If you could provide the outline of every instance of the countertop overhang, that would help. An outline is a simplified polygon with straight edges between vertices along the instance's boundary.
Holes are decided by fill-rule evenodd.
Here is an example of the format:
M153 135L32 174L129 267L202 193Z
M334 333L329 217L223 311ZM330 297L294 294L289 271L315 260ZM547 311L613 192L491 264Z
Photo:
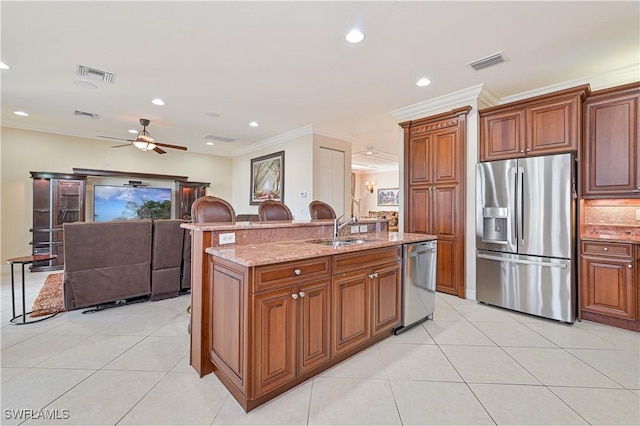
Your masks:
M293 240L232 246L210 247L205 250L208 254L242 265L250 267L296 260L340 254L417 242L435 240L437 236L425 234L390 232L354 234L336 239L336 240L357 239L365 240L365 242L335 247L309 242L313 239ZM331 240L331 238L324 239Z
M201 231L223 231L234 230L257 229L289 228L327 226L333 226L334 221L330 219L320 219L316 220L294 220L272 221L258 221L236 222L222 222L200 223L190 223L186 222L180 225L183 228ZM381 222L389 222L389 219L376 219L364 219L358 220L357 224L367 224Z

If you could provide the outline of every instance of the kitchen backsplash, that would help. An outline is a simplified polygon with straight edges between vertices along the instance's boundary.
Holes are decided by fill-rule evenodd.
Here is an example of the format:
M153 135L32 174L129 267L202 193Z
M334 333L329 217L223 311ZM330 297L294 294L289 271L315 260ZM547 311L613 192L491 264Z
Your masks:
M602 225L627 228L640 228L640 220L636 220L640 212L640 199L626 199L622 200L585 200L584 213L585 225Z

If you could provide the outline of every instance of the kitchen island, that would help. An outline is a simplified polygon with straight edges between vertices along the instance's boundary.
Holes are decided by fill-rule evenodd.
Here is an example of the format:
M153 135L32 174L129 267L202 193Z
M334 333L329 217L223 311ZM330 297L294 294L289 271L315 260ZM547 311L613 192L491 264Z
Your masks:
M247 412L371 345L392 335L393 329L400 324L402 316L402 244L435 239L431 235L387 232L386 221L359 222L358 228L366 226L368 232L333 237L333 220L220 224L182 224L192 232L192 259L191 364L201 377L213 371ZM232 244L219 244L234 239Z

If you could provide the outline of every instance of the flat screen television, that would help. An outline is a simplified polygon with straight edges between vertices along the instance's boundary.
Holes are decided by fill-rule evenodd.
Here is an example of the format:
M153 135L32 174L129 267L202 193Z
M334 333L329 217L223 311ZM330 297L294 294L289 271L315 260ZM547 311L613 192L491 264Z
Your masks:
M163 219L171 219L171 204L172 192L171 188L160 188L121 186L98 185L94 185L94 222L102 222L120 220Z

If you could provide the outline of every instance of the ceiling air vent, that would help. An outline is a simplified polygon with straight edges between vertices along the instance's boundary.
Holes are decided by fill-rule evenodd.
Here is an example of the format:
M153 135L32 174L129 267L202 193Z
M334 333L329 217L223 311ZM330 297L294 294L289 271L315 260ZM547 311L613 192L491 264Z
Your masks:
M478 71L485 68L501 63L506 62L506 59L501 51L497 53L474 61L469 64L474 70Z
M77 74L80 76L84 76L92 80L98 81L102 81L108 83L113 83L115 78L115 74L105 71L80 65L77 65Z
M211 134L207 134L202 137L205 140L217 141L226 142L231 142L237 139L233 138L227 137Z
M74 114L76 115L74 116L86 117L94 119L98 119L100 117L99 114L96 114L78 110L75 110Z

